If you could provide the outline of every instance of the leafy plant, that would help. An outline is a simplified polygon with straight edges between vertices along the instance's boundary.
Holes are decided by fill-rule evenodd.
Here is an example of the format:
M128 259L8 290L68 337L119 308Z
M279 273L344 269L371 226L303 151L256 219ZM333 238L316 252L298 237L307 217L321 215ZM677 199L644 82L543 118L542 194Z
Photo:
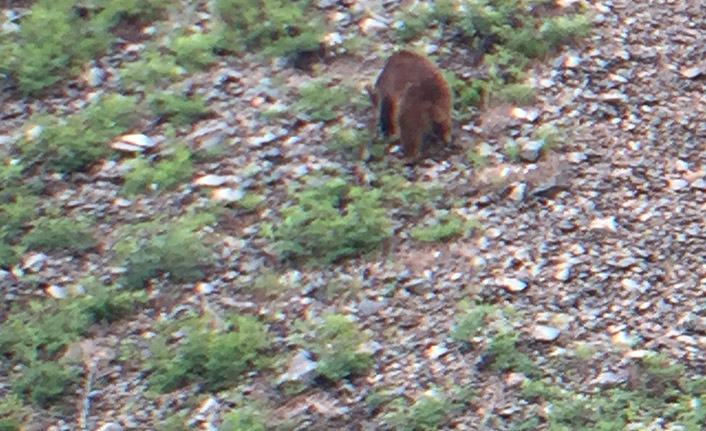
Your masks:
M211 263L214 256L213 251L205 245L204 241L197 232L204 226L213 223L215 219L210 213L201 215L185 217L180 220L169 222L160 221L143 223L128 229L125 235L121 235L121 239L115 246L117 257L125 268L122 280L123 284L129 287L136 288L142 287L146 281L159 275L165 274L174 281L195 281L203 276L202 268Z
M148 90L152 90L164 84L168 84L180 76L180 68L177 64L175 56L163 54L155 50L145 52L139 60L126 64L119 69L119 76L122 83L129 87L134 86L141 86Z
M111 154L112 150L106 145L111 138L125 132L136 123L139 115L136 98L111 94L90 105L84 111L61 118L45 116L35 119L40 131L35 138L27 138L19 142L18 146L21 153L21 161L24 166L34 163L40 163L46 168L62 172L83 171L98 160Z
M209 114L210 110L206 107L204 99L200 97L195 97L189 98L169 92L163 92L148 96L147 102L151 110L154 115L163 117L167 120L178 126L184 126L189 125L198 120L205 117Z
M342 257L354 255L369 250L390 235L389 222L385 214L384 208L380 207L381 190L368 190L355 186L350 187L344 178L335 178L309 187L293 195L295 202L290 203L280 210L282 221L274 232L277 247L282 258L299 257L311 257L327 262L332 262Z
M251 406L243 406L245 407L236 408L225 414L223 424L219 429L223 431L238 431L242 430L255 431L267 431L270 429L265 422L265 414L261 409Z
M472 338L482 334L485 327L484 323L488 315L492 313L494 309L489 305L478 305L467 311L459 317L451 333L451 337L455 340L462 342L467 342Z
M364 336L346 316L338 314L324 316L323 323L315 329L315 341L310 344L310 348L317 356L317 372L331 380L337 380L351 376L364 374L373 365L373 357L368 353L360 350L361 345L365 340Z
M299 110L312 121L330 121L338 117L340 108L348 102L348 91L339 84L330 85L322 81L314 81L314 82L304 85L299 90L299 95L298 102Z
M438 429L444 420L453 408L454 404L442 397L433 395L424 395L410 405L405 399L401 398L396 400L391 404L390 409L384 416L384 422L397 431L422 431Z
M465 221L460 217L447 211L440 211L439 216L424 226L418 226L411 229L410 236L416 240L424 242L432 242L445 240L457 235L470 228L472 224Z
M205 390L217 390L225 388L237 382L245 371L263 366L261 355L269 345L265 328L256 318L231 314L226 320L225 330L219 331L209 328L205 319L192 318L183 322L180 329L185 335L183 340L175 346L168 346L166 336L160 336L155 339L152 348L153 355L148 366L152 373L149 379L151 386L159 392L167 392L192 382L199 382Z
M75 220L69 217L44 217L39 219L34 223L34 227L22 238L22 244L26 249L47 251L64 249L71 251L80 252L95 247L97 243L91 232L90 224L84 219Z
M177 63L190 71L194 71L199 70L214 63L215 59L212 50L216 39L213 35L197 32L192 34L179 36L172 43L171 48L175 53Z
M129 162L129 170L125 177L125 181L121 190L123 194L132 195L150 190L156 190L161 191L169 189L189 179L193 172L193 167L191 161L191 154L186 146L180 145L175 148L173 154L161 160L153 165L144 157L138 157Z
M318 50L322 39L323 29L323 21L315 15L308 13L310 2L303 0L288 1L284 0L263 0L256 2L248 0L215 0L215 7L216 14L220 21L219 32L221 39L220 44L223 48L241 51L260 49L267 55L286 57L292 57L302 52Z

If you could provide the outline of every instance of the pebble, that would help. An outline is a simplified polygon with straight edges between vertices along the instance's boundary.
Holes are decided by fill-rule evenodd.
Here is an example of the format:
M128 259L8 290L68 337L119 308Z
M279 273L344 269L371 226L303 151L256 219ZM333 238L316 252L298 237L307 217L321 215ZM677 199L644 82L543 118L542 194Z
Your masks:
M542 325L536 325L532 331L532 336L535 340L542 341L554 341L559 336L561 331L558 329L550 326Z
M527 283L523 281L516 278L505 278L501 283L505 290L511 293L516 293L524 291L527 287Z

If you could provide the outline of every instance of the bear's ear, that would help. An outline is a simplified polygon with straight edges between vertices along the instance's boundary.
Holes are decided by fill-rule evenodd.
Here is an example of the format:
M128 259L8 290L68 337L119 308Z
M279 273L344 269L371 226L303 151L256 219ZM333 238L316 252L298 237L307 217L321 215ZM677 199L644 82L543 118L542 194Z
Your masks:
M378 103L378 95L377 93L370 84L369 84L365 86L365 90L366 90L370 98L372 105L376 106Z

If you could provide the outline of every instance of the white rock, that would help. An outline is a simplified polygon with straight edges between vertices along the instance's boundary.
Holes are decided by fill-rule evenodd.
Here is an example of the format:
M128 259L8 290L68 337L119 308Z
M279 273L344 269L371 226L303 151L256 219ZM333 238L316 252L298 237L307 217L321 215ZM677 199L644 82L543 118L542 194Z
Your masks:
M290 361L287 371L278 378L277 382L277 386L288 381L293 381L306 380L312 377L312 373L317 368L317 363L310 359L310 352L301 349Z
M359 22L359 26L360 30L363 34L367 34L371 32L376 32L387 28L387 24L381 22L369 17L366 17Z
M508 278L503 279L501 283L505 290L512 293L516 293L524 291L527 287L527 283L523 281L516 278Z
M606 230L614 232L617 231L617 224L614 216L611 216L603 218L597 218L591 221L590 226L591 230Z
M532 337L539 341L552 341L559 337L561 331L558 329L550 326L542 325L536 325L532 331Z
M28 270L35 273L41 270L46 262L47 256L43 253L33 253L24 258L21 264L23 269Z
M679 191L685 189L689 185L687 181L682 179L674 179L672 180L668 180L668 187L673 191Z
M620 331L616 333L615 333L611 338L612 343L617 346L628 347L632 344L632 341L628 335L625 331Z
M62 299L66 297L66 291L64 288L51 284L53 285L48 285L45 290L46 293L51 296L58 299Z
M217 187L223 185L229 181L230 177L226 176L223 176L207 174L196 178L193 182L194 185L199 186Z
M96 431L123 431L124 429L120 424L113 422L108 422L101 425L98 429L97 427Z
M513 187L511 192L508 196L508 198L516 202L519 202L523 201L526 196L527 184L525 183L521 183Z
M435 360L442 356L448 352L448 349L442 346L438 345L433 345L426 349L425 354L429 359L434 360Z
M234 189L226 187L222 187L214 190L211 194L211 198L216 201L223 202L236 202L240 200L244 197L245 193L242 189Z
M200 282L196 284L196 291L202 294L208 294L212 293L215 289L213 285L209 283L204 282Z
M122 142L144 148L153 148L156 144L151 138L143 134L128 134L120 137L119 140Z

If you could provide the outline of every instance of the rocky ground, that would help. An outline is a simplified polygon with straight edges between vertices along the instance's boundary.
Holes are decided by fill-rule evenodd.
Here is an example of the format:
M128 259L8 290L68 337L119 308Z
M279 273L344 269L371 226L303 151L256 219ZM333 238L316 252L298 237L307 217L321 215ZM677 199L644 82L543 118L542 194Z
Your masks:
M253 379L237 390L244 398L262 400L272 408L272 417L295 419L300 429L383 429L383 421L368 411L363 400L375 390L386 387L414 401L432 388L453 384L474 389L477 395L464 410L455 411L441 429L508 429L513 416L542 409L518 395L522 376L484 369L481 348L458 349L449 338L462 299L514 308L523 351L546 369L578 345L590 345L594 354L571 380L577 389L588 391L630 383L635 362L650 352L663 352L695 375L704 375L703 350L706 346L706 308L702 300L706 286L706 221L706 154L703 150L705 48L700 39L706 26L703 7L699 1L588 1L595 23L595 35L533 68L529 79L539 89L537 102L521 111L506 106L492 107L473 115L473 123L456 135L460 146L483 148L491 163L485 168L472 167L461 152L402 170L417 184L442 184L446 198L465 200L464 209L482 225L471 236L444 243L422 244L399 236L391 243L389 255L346 260L320 272L277 263L266 242L251 235L259 222L276 217L270 209L217 227L219 260L203 282L176 286L155 283L151 295L168 297L124 321L94 329L90 340L96 351L114 351L127 338L143 349L155 324L180 310L207 307L258 315L269 318L284 350L290 323L334 311L350 315L371 337L376 363L369 375L331 386L315 386L289 397L271 384L286 367ZM321 123L295 125L287 117L263 124L255 114L277 103L292 104L293 90L311 78L309 73L246 59L224 58L217 67L192 77L192 85L205 91L216 117L196 123L184 140L192 149L224 144L229 149L218 162L198 165L193 183L164 194L121 199L109 163L73 178L46 178L55 183L48 197L70 214L111 214L99 227L107 251L119 233L110 223L130 224L156 214L180 214L185 204L209 200L196 179L207 174L226 178L218 186L233 192L249 189L264 193L272 210L283 201L289 183L318 168L351 173L353 162L325 146ZM197 405L187 405L192 388L156 396L143 396L146 385L141 367L109 357L98 371L97 390L87 413L85 429L153 429L172 412L186 410L194 428L213 423L234 404L232 393L201 396ZM566 141L538 161L506 164L500 154L506 136L525 137L546 123L567 131ZM112 274L108 253L91 253L79 259L61 254L47 256L37 272L47 284L61 286L87 272ZM362 85L373 80L385 58L378 49L362 56L334 56L315 73ZM28 102L5 96L2 112L8 113L0 126L0 136L24 128L28 110L72 104L92 90L88 88ZM37 418L27 429L79 429L80 408ZM264 270L273 271L292 288L273 296L259 295L246 288ZM341 33L359 31L362 13L350 15L350 7L331 4L321 12L340 21ZM45 291L22 292L23 284L10 272L2 272L0 281L14 297L45 295ZM438 63L443 68L460 68L458 49L441 45ZM393 7L355 6L381 22L390 16ZM358 286L355 293L327 293L330 285ZM370 37L386 43L386 30L371 28ZM124 52L102 61L108 71ZM75 405L84 399L81 388L76 389ZM391 283L399 286L391 294L385 290ZM274 75L283 85L269 85ZM109 74L102 87L113 85ZM502 186L487 186L501 178ZM265 173L278 179L267 183Z

